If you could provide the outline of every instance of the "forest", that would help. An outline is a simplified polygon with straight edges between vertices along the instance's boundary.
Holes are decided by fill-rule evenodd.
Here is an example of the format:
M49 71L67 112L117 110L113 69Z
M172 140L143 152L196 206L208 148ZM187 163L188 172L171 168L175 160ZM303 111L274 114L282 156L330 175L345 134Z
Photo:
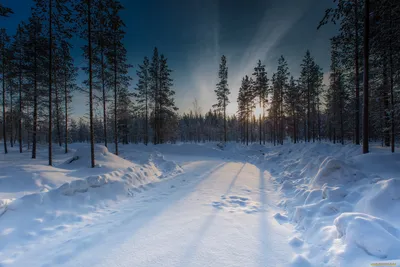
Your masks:
M12 34L2 27L0 34L1 105L2 109L0 138L3 142L3 152L7 153L9 147L19 147L20 153L31 153L31 157L35 158L38 144L48 144L48 164L52 165L52 146L62 146L68 153L68 144L76 142L90 142L92 149L92 166L95 166L94 144L114 144L114 153L118 156L118 146L130 143L157 144L183 142L237 142L281 145L285 142L311 142L330 141L334 143L362 145L363 153L369 153L369 142L377 142L394 150L399 136L400 112L400 4L395 0L335 0L336 5L322 14L320 24L314 26L321 32L328 23L338 24L338 34L331 38L331 61L329 70L322 70L310 51L304 51L300 75L295 78L290 72L290 67L283 54L277 62L254 62L254 72L243 77L237 98L230 94L228 71L229 63L223 54L215 73L219 80L215 87L214 104L211 110L204 112L195 99L191 111L180 113L176 105L173 77L184 74L172 72L168 65L168 57L155 47L152 55L144 56L142 63L129 62L124 41L126 26L120 15L123 5L118 0L35 0L29 19L21 22ZM87 96L88 112L79 117L71 115L71 102L77 92ZM78 65L71 55L74 38L78 38L85 43L80 49L85 61L84 66ZM227 114L226 109L231 101L237 101L238 109L236 114ZM12 10L0 4L0 15L6 18L14 15ZM277 65L275 73L266 73L266 65ZM136 77L131 77L128 72L136 63ZM329 83L324 85L323 72L329 72ZM84 81L77 78L82 70Z

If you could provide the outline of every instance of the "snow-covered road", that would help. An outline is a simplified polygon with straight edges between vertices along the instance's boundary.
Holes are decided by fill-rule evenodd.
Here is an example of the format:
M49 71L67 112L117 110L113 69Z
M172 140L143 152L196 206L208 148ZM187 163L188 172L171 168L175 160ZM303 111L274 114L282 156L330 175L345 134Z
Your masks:
M19 256L12 266L87 266L106 267L117 266L121 267L200 266L242 266L250 267L283 266L291 261L293 254L292 249L288 243L292 230L289 224L280 225L273 217L280 209L276 206L279 197L269 178L270 174L251 164L233 160L186 158L182 166L185 172L175 177L145 187L134 193L134 197L97 212L95 216L86 218L77 226L61 231Z

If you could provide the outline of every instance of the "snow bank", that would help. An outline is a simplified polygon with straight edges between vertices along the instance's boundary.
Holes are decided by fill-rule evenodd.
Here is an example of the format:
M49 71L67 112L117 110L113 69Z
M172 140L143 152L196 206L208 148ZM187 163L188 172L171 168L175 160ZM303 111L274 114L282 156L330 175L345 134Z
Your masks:
M393 223L400 222L400 178L395 179L391 179L379 181L378 183L372 185L372 187L368 190L357 204L355 208L357 211L366 213L383 218Z
M15 199L0 199L0 255L8 248L45 236L56 233L59 229L64 229L82 221L87 217L111 205L117 201L134 196L153 187L161 179L184 172L176 163L166 160L162 154L156 153L149 158L145 164L140 164L126 160L109 152L106 147L97 145L95 150L96 168L90 168L90 151L89 146L80 146L72 156L56 167L51 167L58 173L75 177L59 186L45 191L25 195Z
M132 163L108 151L107 147L100 145L95 145L94 150L96 166L98 168L105 168L109 170L115 170L128 167L132 165ZM62 164L58 166L59 168L72 169L74 170L83 168L87 168L91 167L91 153L89 145L82 145L77 149L72 157L67 160Z
M362 172L352 168L347 164L343 161L336 158L331 157L327 157L321 164L316 175L311 179L311 184L317 186L322 186L326 184L329 185L340 185L344 186L349 184L354 183L366 177Z
M360 147L352 145L314 144L288 144L280 147L270 147L260 161L264 168L270 171L277 188L283 196L280 206L286 210L287 215L276 215L275 219L279 222L285 221L281 218L288 216L288 221L296 226L296 237L288 241L299 253L293 260L292 266L370 266L370 263L382 260L400 260L400 154L373 147L371 153L367 155L361 155Z
M381 219L361 213L343 213L335 219L334 223L338 233L338 238L342 239L349 250L355 246L363 250L368 254L383 259L396 259L400 258L400 247L399 230L385 221Z
M163 178L183 173L183 169L175 162L166 160L164 156L160 153L156 152L150 155L149 162L153 164L157 167L157 169L161 171L162 174L161 174L160 178Z

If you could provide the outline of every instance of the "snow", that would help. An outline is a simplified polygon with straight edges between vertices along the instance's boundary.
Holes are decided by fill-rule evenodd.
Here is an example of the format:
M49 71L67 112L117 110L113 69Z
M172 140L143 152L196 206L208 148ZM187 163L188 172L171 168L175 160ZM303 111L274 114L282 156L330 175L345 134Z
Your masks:
M362 155L359 147L352 145L336 145L324 144L289 144L274 148L269 148L263 160L265 168L274 173L273 178L276 188L284 195L279 204L287 213L277 215L277 220L282 221L282 217L289 217L288 221L295 226L295 238L290 241L298 254L292 263L299 266L369 266L373 263L381 263L385 260L390 263L400 260L400 245L399 241L400 225L400 155L378 147L373 147L371 153L367 155Z
M201 144L121 145L119 157L113 154L113 147L95 146L96 168L90 168L90 150L88 144L72 144L70 153L64 154L61 148L55 147L54 167L47 166L46 148L40 148L37 160L30 159L29 153L20 154L14 149L8 156L0 156L0 266L186 266L369 266L373 263L400 264L400 155L375 146L369 155L361 155L360 146L323 143L305 144L286 144L282 146L205 143Z

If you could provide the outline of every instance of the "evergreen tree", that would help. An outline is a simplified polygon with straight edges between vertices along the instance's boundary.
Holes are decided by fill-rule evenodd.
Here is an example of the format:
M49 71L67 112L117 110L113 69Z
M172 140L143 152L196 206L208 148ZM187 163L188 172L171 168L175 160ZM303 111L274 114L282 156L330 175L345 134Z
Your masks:
M278 122L279 126L278 131L279 129L279 139L280 144L283 144L285 132L284 134L284 114L283 110L284 92L286 89L288 81L289 75L288 66L286 61L283 56L281 56L278 61L277 74L276 72L274 86L276 89L276 96L277 100L274 102L277 102L276 112L277 112L279 120Z
M78 14L80 30L80 36L87 41L87 45L83 47L84 54L86 59L88 59L88 68L84 70L86 70L88 74L88 78L87 83L89 87L89 126L91 157L91 167L94 168L95 166L94 143L94 130L93 109L94 105L93 100L93 55L92 50L93 35L92 37L93 27L92 29L93 18L92 14L97 9L92 0L82 0L77 6L76 4L76 9Z
M145 57L142 65L139 65L139 70L137 71L138 81L135 96L137 103L137 107L139 111L139 115L144 118L144 126L143 124L144 132L144 137L143 139L146 146L148 143L148 139L149 131L148 133L149 102L150 97L149 95L150 77L149 70L150 66L149 59Z
M268 100L268 93L269 87L268 83L269 81L267 77L267 73L265 70L265 65L262 64L260 60L259 60L256 67L255 66L253 76L255 77L254 82L252 86L254 93L258 98L260 112L259 113L259 119L258 117L259 123L259 142L261 145L262 135L263 137L262 130L262 126L264 123L264 109L266 104ZM264 139L264 145L265 143L265 137Z
M292 124L290 127L292 130L292 141L297 144L298 138L298 116L301 103L299 103L299 99L301 99L301 93L300 89L293 76L291 76L289 83L286 90L284 94L284 103L285 107L286 115L292 119Z
M120 120L118 112L118 102L119 98L118 96L119 92L127 95L127 88L130 84L131 78L128 74L128 69L132 66L129 64L127 64L127 58L126 54L127 52L123 44L123 40L125 33L123 29L125 25L120 17L119 13L123 8L119 1L108 1L108 5L111 10L111 21L112 33L111 31L112 39L112 49L110 49L108 59L109 65L112 66L112 71L113 77L110 82L112 85L114 92L114 111L113 109L114 117L114 132L115 154L118 155L118 140L119 136L118 131L118 121ZM120 105L125 106L124 105L125 102ZM125 112L122 116L126 116ZM128 102L128 99L124 100Z
M159 135L159 143L164 143L168 139L172 137L173 133L176 129L176 120L177 116L176 112L178 109L175 105L174 94L175 96L175 91L170 88L173 86L173 81L170 75L172 71L168 67L167 59L163 55L160 56L159 85Z
M220 80L215 91L217 98L217 104L213 105L213 106L219 113L223 113L224 129L224 142L228 141L227 140L227 135L226 114L226 108L229 103L229 99L228 97L230 93L230 91L228 87L228 69L226 59L227 58L223 55L221 58L221 62L219 67L219 71L218 75Z
M153 144L158 144L160 139L159 134L159 119L160 121L159 114L159 94L160 88L159 90L160 70L160 61L159 57L158 50L157 48L154 48L152 59L152 60L149 71L150 77L150 94L153 105L152 119L153 121L152 125L154 137L153 135Z
M8 153L7 146L7 138L6 129L7 125L6 118L6 69L7 60L8 62L7 55L8 43L10 40L9 36L7 35L6 31L4 28L0 29L0 42L1 58L1 62L2 84L2 96L3 116L3 120L2 125L3 133L4 153L6 154Z
M237 99L238 105L238 113L239 119L242 124L244 136L243 141L246 140L246 144L248 145L250 136L249 132L250 126L250 120L253 113L253 109L255 108L255 91L252 87L253 81L246 75L242 80L241 87L239 88L238 101Z

